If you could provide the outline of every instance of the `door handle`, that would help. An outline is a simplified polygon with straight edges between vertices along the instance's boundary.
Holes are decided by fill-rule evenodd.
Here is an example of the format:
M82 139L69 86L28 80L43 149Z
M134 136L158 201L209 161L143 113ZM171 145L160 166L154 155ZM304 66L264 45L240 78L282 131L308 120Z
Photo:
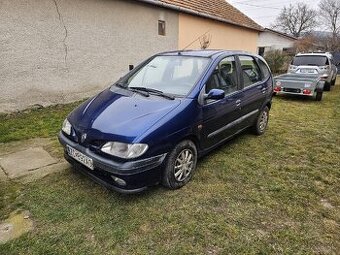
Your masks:
M237 100L236 102L236 106L239 107L241 104L241 100Z
M266 88L262 88L262 90L261 90L263 94L265 94L267 90Z

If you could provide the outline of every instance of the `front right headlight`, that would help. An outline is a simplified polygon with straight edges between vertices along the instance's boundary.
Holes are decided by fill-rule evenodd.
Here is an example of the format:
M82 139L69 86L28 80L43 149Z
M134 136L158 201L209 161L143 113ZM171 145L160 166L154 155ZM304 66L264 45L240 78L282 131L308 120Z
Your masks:
M136 158L144 154L148 149L148 145L146 144L129 144L117 142L108 142L102 147L101 151L108 154L118 157L126 159L129 159Z
M72 127L72 126L68 120L67 118L66 118L63 123L62 127L62 131L68 135L71 135Z

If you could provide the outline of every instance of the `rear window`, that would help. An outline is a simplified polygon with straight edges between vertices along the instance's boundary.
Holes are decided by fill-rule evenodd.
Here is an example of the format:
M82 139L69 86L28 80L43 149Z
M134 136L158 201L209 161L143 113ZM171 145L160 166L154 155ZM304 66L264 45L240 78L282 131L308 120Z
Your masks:
M321 66L329 65L329 62L327 57L323 56L297 56L293 58L292 65L299 66L304 65Z

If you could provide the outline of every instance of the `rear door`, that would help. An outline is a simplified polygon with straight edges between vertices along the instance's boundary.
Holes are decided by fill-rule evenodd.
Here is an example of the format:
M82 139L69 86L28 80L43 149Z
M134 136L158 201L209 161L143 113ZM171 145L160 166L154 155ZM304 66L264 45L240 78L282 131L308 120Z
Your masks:
M225 91L225 98L218 100L205 100L202 109L203 116L202 131L202 147L205 149L209 148L219 143L234 134L238 129L238 125L237 120L240 115L242 93L239 81L238 69L236 59L234 56L230 56L221 60L216 67L205 86L204 90L200 93L208 94L211 89L220 89Z
M254 122L260 111L265 101L268 94L272 89L268 86L272 86L271 82L266 82L265 76L258 64L257 60L253 56L245 55L238 55L241 73L241 82L243 86L243 96L241 100L241 113L244 120L242 123L242 128L250 125Z

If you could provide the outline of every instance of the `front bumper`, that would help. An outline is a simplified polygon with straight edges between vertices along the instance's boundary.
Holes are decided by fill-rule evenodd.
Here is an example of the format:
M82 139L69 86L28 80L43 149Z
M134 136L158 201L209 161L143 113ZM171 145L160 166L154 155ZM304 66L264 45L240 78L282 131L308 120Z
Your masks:
M68 138L61 132L60 132L58 137L59 141L63 146L65 159L75 167L75 169L86 175L96 182L108 188L121 193L137 193L143 191L148 187L159 183L161 176L161 166L167 154L164 154L145 159L125 162L117 162L103 157L95 153L88 148L74 142ZM69 156L66 150L66 145L68 145L84 154L93 160L94 171L88 168ZM127 185L121 185L114 180L116 177L125 181Z

